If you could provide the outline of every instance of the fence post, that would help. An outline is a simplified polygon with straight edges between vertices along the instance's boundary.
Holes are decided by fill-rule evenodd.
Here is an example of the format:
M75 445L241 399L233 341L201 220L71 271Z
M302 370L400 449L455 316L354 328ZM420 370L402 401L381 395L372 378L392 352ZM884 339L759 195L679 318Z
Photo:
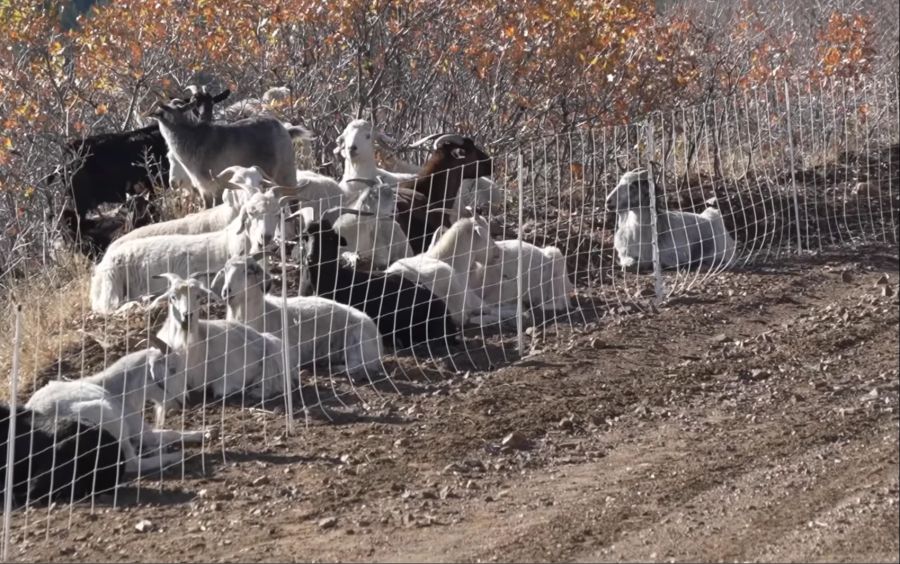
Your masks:
M281 292L281 324L284 329L282 333L282 353L285 407L286 415L286 432L288 436L293 435L294 430L293 423L293 402L291 380L291 372L293 368L290 364L289 346L290 347L288 327L287 288L287 281L286 266L287 262L286 251L286 222L285 218L286 208L282 206L280 217L280 225L281 233L280 250L282 285ZM298 389L300 384L298 379Z
M524 160L520 149L517 155L518 208L518 228L517 232L518 248L517 275L517 346L521 358L525 356L525 352L523 320L523 294L524 290L523 273L523 253L524 205L523 201L525 184Z
M664 294L664 287L659 256L659 240L656 195L655 172L653 168L654 142L654 131L652 123L648 121L645 126L645 130L647 133L647 155L648 153L647 165L649 189L649 206L651 210L651 229L652 239L651 244L655 295L653 304L657 306L662 302Z
M795 155L792 128L789 88L787 80L784 80L784 86L785 102L786 106L787 126L788 139L790 163L790 171L792 188L793 204L794 204L797 242L797 254L802 253L801 225L798 192L796 181L795 168Z
M10 379L9 414L7 445L7 451L4 504L2 550L2 562L9 562L8 555L11 529L12 497L14 478L17 399L17 392L19 365L19 356L21 345L21 318L22 308L21 304L17 304L15 313L14 346Z

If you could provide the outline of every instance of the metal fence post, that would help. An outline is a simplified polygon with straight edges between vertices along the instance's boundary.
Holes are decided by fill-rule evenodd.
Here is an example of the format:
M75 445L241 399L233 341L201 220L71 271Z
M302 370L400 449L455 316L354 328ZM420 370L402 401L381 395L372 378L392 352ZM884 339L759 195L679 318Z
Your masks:
M645 126L645 130L647 134L647 152L649 156L647 160L647 165L649 189L649 204L651 211L651 229L652 239L651 244L655 294L654 301L654 305L658 305L662 302L664 294L664 288L659 255L659 240L656 195L655 173L652 158L654 154L654 130L651 122L647 122Z
M795 154L792 129L790 99L788 82L785 79L784 84L785 103L786 105L787 132L790 162L790 170L793 200L795 215L797 246L797 253L800 254L802 249L800 210L795 170Z
M523 267L523 252L522 247L523 243L524 217L524 205L523 201L525 184L524 161L521 151L519 151L517 157L518 206L518 228L517 232L518 248L517 277L517 346L520 356L525 356L524 329L523 311L524 307L523 301L524 285L523 278L524 274Z
M15 314L14 344L10 382L8 435L5 485L2 549L2 562L9 562L8 556L11 528L12 503L14 479L16 426L17 420L16 414L17 408L17 393L19 365L19 357L21 346L21 322L22 308L21 304L17 304Z

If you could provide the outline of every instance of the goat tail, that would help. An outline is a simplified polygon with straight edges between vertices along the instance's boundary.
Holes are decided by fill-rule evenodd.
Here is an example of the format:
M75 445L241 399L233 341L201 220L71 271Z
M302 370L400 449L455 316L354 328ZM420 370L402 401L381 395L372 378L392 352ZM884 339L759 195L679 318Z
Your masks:
M91 285L90 289L91 307L94 312L102 314L111 314L117 309L123 300L123 295L126 281L122 279L125 270L114 264L106 264L104 260L95 266L91 279Z
M706 217L710 224L712 229L715 245L715 252L713 263L717 265L727 266L735 260L737 252L737 247L735 241L729 233L725 225L723 216L718 208L708 207L700 215Z

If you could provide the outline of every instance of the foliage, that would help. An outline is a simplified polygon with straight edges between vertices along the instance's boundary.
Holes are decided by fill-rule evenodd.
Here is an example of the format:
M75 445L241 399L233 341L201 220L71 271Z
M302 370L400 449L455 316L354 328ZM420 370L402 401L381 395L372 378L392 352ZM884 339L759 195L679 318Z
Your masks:
M583 124L621 124L649 111L676 108L740 90L754 89L772 79L805 77L814 80L862 77L896 61L896 46L877 26L897 27L896 5L890 2L844 10L842 2L796 2L790 13L761 2L683 2L659 12L650 0L509 0L505 2L466 2L459 0L273 0L123 0L99 3L73 21L74 15L91 4L82 0L77 7L59 0L0 1L0 24L6 32L0 40L0 197L0 275L21 267L20 260L38 254L33 245L57 216L63 199L45 188L43 180L61 158L63 142L72 136L133 128L158 97L180 94L188 83L232 88L238 97L257 96L269 86L288 85L293 94L284 116L318 131L320 163L330 159L329 144L348 119L366 114L404 141L437 130L457 130L476 135L485 143L569 130Z

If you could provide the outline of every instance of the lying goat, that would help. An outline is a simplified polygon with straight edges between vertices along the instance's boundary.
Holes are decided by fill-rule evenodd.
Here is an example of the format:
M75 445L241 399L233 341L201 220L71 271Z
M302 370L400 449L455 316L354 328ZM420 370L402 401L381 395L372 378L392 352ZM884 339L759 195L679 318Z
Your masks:
M658 250L661 267L665 269L687 267L694 265L725 266L735 259L736 247L735 242L726 229L720 211L711 207L698 214L686 212L664 211L650 208L650 185L647 169L637 169L625 173L606 199L606 209L617 213L614 243L620 265L624 268L634 267L640 270L652 269L652 215L656 215L658 239Z

